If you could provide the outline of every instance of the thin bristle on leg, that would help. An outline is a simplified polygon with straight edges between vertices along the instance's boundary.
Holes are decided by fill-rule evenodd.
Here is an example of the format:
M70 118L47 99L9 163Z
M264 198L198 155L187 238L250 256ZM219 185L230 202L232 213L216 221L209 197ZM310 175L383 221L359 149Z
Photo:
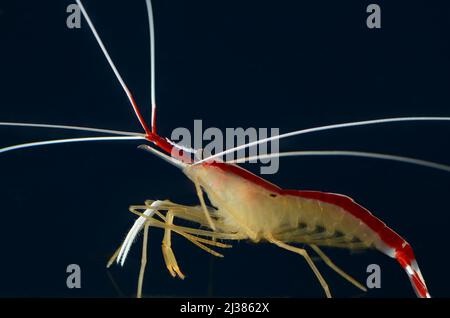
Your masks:
M268 235L267 238L268 241L282 248L298 254L304 257L310 267L319 281L328 299L332 297L328 285L310 257L306 250L300 248L294 247L278 240L277 240L270 235Z
M358 288L365 292L368 290L361 284L352 277L346 273L332 262L330 258L326 255L323 252L317 245L311 244L310 246L320 257L325 263L326 264L341 276L348 281Z

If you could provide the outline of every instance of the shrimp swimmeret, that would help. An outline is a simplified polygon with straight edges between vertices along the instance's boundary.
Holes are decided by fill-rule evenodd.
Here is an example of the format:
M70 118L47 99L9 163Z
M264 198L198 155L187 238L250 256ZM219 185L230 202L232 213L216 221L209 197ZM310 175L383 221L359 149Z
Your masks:
M156 133L156 110L154 66L154 38L153 15L150 0L146 1L148 11L151 39L152 97L152 110L151 129L147 125L131 93L119 73L81 2L76 1L108 62L127 95L144 133L136 133L104 129L72 126L24 123L0 122L1 126L36 127L84 131L107 134L109 136L50 140L16 145L0 149L0 153L32 147L74 142L97 141L141 140L151 143L139 147L178 167L194 184L201 205L189 206L165 200L147 200L144 204L131 206L130 211L138 217L125 239L108 262L108 268L115 262L123 265L137 235L143 230L143 248L137 295L141 298L147 255L148 227L154 227L164 229L162 252L168 270L173 277L185 277L179 267L171 246L171 232L179 234L203 250L216 256L223 257L214 248L230 248L229 243L236 240L250 240L256 243L267 242L300 255L304 258L321 285L327 297L331 297L331 292L325 280L306 249L293 245L300 243L309 247L333 270L360 289L366 291L365 287L333 263L321 250L321 246L351 249L376 249L398 261L407 274L418 297L431 297L411 247L404 239L362 206L347 196L327 192L283 189L242 168L238 164L250 158L226 162L220 160L221 156L253 145L298 135L333 129L398 122L421 121L450 121L450 117L398 117L345 123L300 130L260 140L230 149L201 160L192 159L181 146ZM450 172L449 166L427 161L388 154L348 151L298 151L256 156L260 158L295 156L350 156L390 160L438 169ZM175 219L183 219L196 225L191 227L175 225ZM205 193L211 204L206 204Z

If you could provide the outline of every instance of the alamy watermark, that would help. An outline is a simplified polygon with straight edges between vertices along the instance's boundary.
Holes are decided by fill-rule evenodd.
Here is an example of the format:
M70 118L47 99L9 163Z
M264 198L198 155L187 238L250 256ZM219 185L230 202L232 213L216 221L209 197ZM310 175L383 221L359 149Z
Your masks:
M67 288L72 289L76 288L77 289L81 288L81 269L79 265L77 264L69 264L66 268L66 273L70 274L66 277L66 284Z
M377 4L369 4L366 8L366 13L370 13L369 14L366 19L366 24L369 29L381 29L381 7ZM78 5L73 3L66 6L66 12L70 14L66 17L66 26L70 29L77 29L81 28L81 11Z
M377 4L369 4L366 9L366 13L370 13L366 20L366 24L369 29L380 29L381 27L381 9L379 5Z
M241 127L233 128L226 128L225 131L215 127L210 127L204 130L202 120L194 120L194 126L193 135L189 129L182 127L177 128L172 131L171 140L184 148L185 153L187 149L195 149L195 156L197 160L202 159L206 159L214 154L218 154L226 150L258 141L262 139L274 137L279 135L279 128L256 128L250 127L245 129ZM215 160L228 161L251 157L245 162L262 164L260 171L261 174L276 174L279 168L279 158L277 155L279 151L279 139L269 141L257 144L214 158ZM173 155L179 155L178 150L176 148ZM266 154L271 156L264 157Z
M76 4L71 4L66 7L66 12L70 14L66 17L66 26L70 29L72 29L77 28L77 29L81 28L81 12L79 6Z
M378 289L381 288L381 267L377 264L369 264L367 267L366 272L369 274L366 280L366 286L370 289L374 289L374 288Z

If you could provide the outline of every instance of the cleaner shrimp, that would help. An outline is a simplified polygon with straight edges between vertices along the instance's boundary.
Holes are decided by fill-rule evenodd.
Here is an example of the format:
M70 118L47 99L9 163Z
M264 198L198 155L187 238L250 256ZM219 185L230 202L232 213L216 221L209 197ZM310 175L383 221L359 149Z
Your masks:
M148 142L138 147L178 168L193 183L200 205L191 206L177 203L167 200L146 200L143 204L133 205L128 209L138 217L123 241L107 263L108 268L115 263L124 265L132 245L139 233L144 232L140 272L138 279L137 296L141 298L147 260L148 228L159 228L163 230L162 253L168 271L174 277L185 278L172 249L172 234L176 233L206 252L218 257L224 256L216 250L230 248L233 241L247 240L257 243L266 242L299 255L304 259L317 279L327 298L332 296L329 286L306 248L298 246L302 244L314 251L325 264L346 280L361 290L367 291L363 285L340 268L322 251L322 246L353 250L375 249L395 259L405 271L417 296L425 299L431 296L411 246L407 241L352 198L344 195L320 191L284 189L250 172L238 165L253 159L280 157L321 156L339 156L358 157L394 161L450 172L450 166L429 161L388 154L367 152L330 150L294 151L248 157L230 161L220 160L224 155L267 142L329 130L402 122L433 121L450 121L450 117L395 117L333 124L290 132L238 146L202 159L194 158L188 151L195 153L196 149L187 149L160 135L157 130L157 116L155 80L155 35L151 0L146 0L149 23L151 63L151 121L148 125L130 90L119 72L81 1L75 0L108 63L126 95L144 133L75 126L30 123L0 122L0 126L28 127L70 130L104 134L108 136L55 139L14 145L0 149L1 153L27 148L69 143L107 141L131 141L140 140ZM177 219L191 222L193 226L177 226Z

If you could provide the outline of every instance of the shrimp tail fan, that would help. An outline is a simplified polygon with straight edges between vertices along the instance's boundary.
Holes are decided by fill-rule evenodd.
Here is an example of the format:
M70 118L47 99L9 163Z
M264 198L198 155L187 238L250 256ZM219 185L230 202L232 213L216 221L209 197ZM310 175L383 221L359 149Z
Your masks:
M400 249L397 249L395 253L395 257L405 271L408 275L412 285L418 297L423 298L431 298L427 287L424 279L419 268L412 249L408 243L405 243L405 246Z

